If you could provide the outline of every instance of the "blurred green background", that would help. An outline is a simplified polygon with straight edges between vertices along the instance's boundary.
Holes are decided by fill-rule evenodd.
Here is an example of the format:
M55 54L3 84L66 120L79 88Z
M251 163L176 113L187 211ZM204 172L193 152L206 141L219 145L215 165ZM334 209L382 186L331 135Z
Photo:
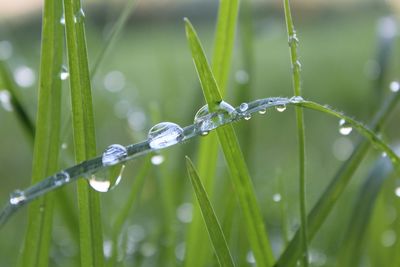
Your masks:
M98 153L112 143L128 144L144 140L150 127L160 121L171 121L184 126L192 123L194 115L204 102L185 37L183 17L188 17L197 29L210 59L212 54L212 44L218 1L139 1L126 26L105 58L92 82L95 114ZM381 80L381 61L385 54L378 50L385 38L398 34L394 11L385 1L293 1L293 12L300 43L299 51L302 68L302 80L304 98L331 106L367 124L384 98L390 94L389 85L391 81L400 79L400 49L398 40L392 47L382 50L388 52L388 61ZM282 252L284 228L292 236L299 223L298 205L297 152L297 141L294 110L289 108L283 113L271 111L266 115L255 116L250 120L235 124L255 186L258 198L276 254ZM192 141L161 152L164 157L164 163L152 167L125 230L129 250L127 262L134 262L141 266L159 266L163 244L163 199L159 196L163 185L167 184L174 188L174 203L177 215L173 223L177 238L175 251L178 263L182 262L186 229L191 217L192 192L184 165L184 154L196 159L200 137ZM246 56L242 13L240 19L226 101L235 106L245 101L274 96L292 96L289 54L283 11L280 1L253 1L251 57ZM7 63L19 88L18 93L31 118L35 118L41 31L40 3L12 8L13 3L0 0L0 55ZM307 151L307 203L310 210L340 165L347 159L359 137L354 131L348 136L341 136L338 131L338 121L325 115L310 111L305 111ZM13 112L3 108L0 112L0 200L5 203L11 191L29 186L32 155L32 146ZM334 266L337 257L353 212L353 203L370 169L381 155L373 149L354 177L332 213L311 244L312 266ZM392 179L383 185L364 245L363 266L383 266L400 241L400 231L393 228L399 224L400 200L394 193L400 181ZM88 1L85 6L86 24L90 62L94 62L112 25L123 7L123 1ZM22 208L0 232L0 266L15 266L25 230L27 208ZM120 186L102 196L105 236L105 254L109 248L110 226L127 195L142 160L130 162ZM64 222L67 218L56 211L51 266L70 266L75 263L78 247ZM62 148L61 167L73 165L72 134L69 119L70 103L67 79L64 83ZM381 134L389 143L396 144L399 136L399 116L397 111ZM229 179L221 156L217 180L219 192L227 192L222 188ZM220 219L224 216L223 206L228 196L216 193L213 201ZM73 203L75 185L69 185L64 190ZM75 203L72 204L70 220L77 214ZM0 91L5 86L0 80Z

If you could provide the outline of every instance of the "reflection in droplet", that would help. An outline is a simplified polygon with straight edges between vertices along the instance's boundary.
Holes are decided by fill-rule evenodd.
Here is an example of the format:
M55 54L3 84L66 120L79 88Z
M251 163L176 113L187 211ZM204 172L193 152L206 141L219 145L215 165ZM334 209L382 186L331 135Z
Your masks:
M162 122L157 124L150 129L148 135L149 146L154 149L158 149L168 147L178 143L182 140L183 136L183 129L178 125L174 123L168 122Z
M105 89L109 91L114 93L122 90L125 86L125 76L119 71L112 71L108 73L107 73L104 79L104 85Z
M225 123L234 116L237 114L235 110L228 102L221 101L218 105L217 110L213 113L209 113L208 105L204 105L203 107L199 109L194 118L194 123L199 125L199 129L202 135L207 135L209 131L210 131Z
M74 23L81 23L83 22L85 18L85 14L82 8L74 15Z
M123 146L118 144L113 144L106 148L102 155L102 162L104 166L110 166L115 165L121 162L127 155L127 151L126 147Z
M28 87L32 86L36 79L36 77L34 71L30 68L26 66L21 66L17 67L13 73L13 74L15 81L19 86L24 87Z
M350 124L343 119L340 119L339 122L339 130L340 134L344 135L348 135L352 132L352 128L351 124Z
M15 205L17 205L23 203L26 199L26 197L23 191L19 190L16 190L10 194L10 198L9 200L10 204Z
M107 192L112 189L116 187L120 182L122 178L123 170L124 172L125 165L114 165L116 166L111 166L104 170L104 171L91 175L89 179L89 185L95 190L99 192Z
M164 161L164 156L159 154L157 155L155 155L151 157L151 163L154 165L161 165Z
M183 203L178 207L176 212L177 214L178 219L183 223L189 223L192 221L193 205L190 203Z
M239 108L241 112L246 112L244 111L248 110L248 104L247 103L243 103L241 104L240 104Z
M4 110L5 110L9 112L13 111L13 107L11 101L11 96L8 90L0 90L0 104Z
M289 101L292 103L299 103L305 100L300 96L294 96L292 97L291 97Z
M399 91L400 89L400 83L397 81L393 81L391 82L389 87L392 92L395 93Z

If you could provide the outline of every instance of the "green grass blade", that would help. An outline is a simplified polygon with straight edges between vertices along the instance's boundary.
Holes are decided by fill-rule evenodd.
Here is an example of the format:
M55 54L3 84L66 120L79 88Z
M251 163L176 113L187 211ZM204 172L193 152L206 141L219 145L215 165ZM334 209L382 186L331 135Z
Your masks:
M32 175L32 184L37 183L43 178L55 172L58 168L58 158L60 145L61 95L61 80L59 77L62 61L62 44L63 40L62 36L63 30L62 26L59 22L62 12L62 4L58 1L45 1L43 17L39 90L37 118L37 126L35 136ZM28 215L28 227L20 261L20 266L48 266L53 215L54 199L54 194L49 194L30 205Z
M329 214L340 196L341 195L368 151L370 144L367 140L362 140L357 146L351 156L340 168L329 185L318 200L316 204L308 216L308 227L309 241L313 238ZM298 258L301 252L301 242L299 232L297 232L275 265L284 267L291 266L295 266ZM382 107L375 116L371 124L371 128L376 132L378 132L391 114L400 100L400 93L390 95L390 98L385 101Z
M220 0L217 23L214 42L214 50L212 64L213 71L215 72L215 79L221 91L221 94L224 95L226 84L229 74L230 65L235 37L235 31L238 12L238 0ZM193 267L206 265L205 261L210 258L211 252L208 246L208 242L206 239L205 231L201 216L199 209L195 207L193 213L193 219L188 232L187 243L187 250L185 260L185 266ZM211 197L213 193L214 181L216 168L218 151L217 137L215 133L210 133L208 138L201 140L198 156L198 166L200 175L205 178L204 184Z
M306 196L305 173L305 163L306 159L305 146L305 139L304 120L303 111L300 107L296 107L296 118L297 128L298 144L299 166L299 202L301 226L300 226L302 245L302 262L305 267L309 266L308 257L308 248L307 225ZM284 8L285 18L289 43L291 63L292 73L292 84L293 82L294 95L299 96L301 95L301 85L300 68L297 49L298 45L298 41L293 22L290 7L289 0L284 0Z
M25 108L20 99L17 92L17 87L11 75L11 73L5 61L0 60L0 77L3 86L7 89L10 94L11 98L11 104L16 115L21 124L25 130L30 140L33 143L35 132L35 127L33 122L28 115Z
M128 0L117 20L113 26L113 27L104 44L91 69L91 77L93 78L96 74L103 60L107 54L109 50L110 50L121 32L134 8L137 1L135 0Z
M75 0L69 1L65 0L64 5L66 28L67 49L68 55L68 62L70 73L70 80L72 111L73 132L76 162L80 162L96 155L96 146L91 91L90 76L88 66L84 25L84 15L80 5L80 0ZM79 225L80 229L80 242L81 266L104 266L102 231L99 198L98 193L91 190L85 180L79 180L78 185Z
M235 190L238 197L240 206L244 213L246 228L248 232L248 238L257 262L258 266L271 266L273 262L273 255L268 240L265 228L255 195L247 168L235 134L232 125L227 125L217 129L218 136L232 179ZM216 83L211 70L208 64L203 50L199 40L190 22L186 18L186 32L193 58L201 83L204 94L210 109L222 100Z
M189 176L201 210L203 218L209 234L210 239L212 244L220 266L235 266L230 252L223 233L220 225L211 204L204 187L190 159L186 156L186 163Z

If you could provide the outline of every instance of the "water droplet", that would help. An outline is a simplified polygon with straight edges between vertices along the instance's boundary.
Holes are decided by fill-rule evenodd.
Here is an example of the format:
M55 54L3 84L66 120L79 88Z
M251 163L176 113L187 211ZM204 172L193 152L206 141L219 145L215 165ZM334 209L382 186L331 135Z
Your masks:
M193 205L190 203L182 203L177 209L176 213L179 220L180 221L183 223L189 223L192 221L193 211Z
M0 42L0 60L5 60L9 59L12 55L13 51L13 47L12 45L9 41L5 40L1 41Z
M290 98L290 102L293 103L299 103L305 100L300 96L294 96Z
M347 122L343 119L340 119L339 124L339 130L340 134L345 135L349 135L352 131L352 126Z
M18 205L22 203L26 200L26 197L23 191L19 190L16 190L10 194L10 198L9 200L10 204L14 205Z
M113 246L114 245L112 241L110 240L104 240L103 243L103 251L105 258L109 259L110 257L111 259Z
M213 113L209 113L208 105L204 105L196 114L194 119L194 123L199 125L199 128L202 135L207 135L209 131L210 131L225 123L234 116L236 115L235 109L229 104L227 102L221 101L218 106L217 110Z
M120 91L125 87L125 77L123 73L119 71L112 71L108 73L107 73L104 79L104 86L107 91L114 93Z
M244 111L248 110L248 104L246 103L242 103L241 105L240 103L239 110L242 112L246 112Z
M400 83L397 81L393 81L389 84L391 85L389 86L391 91L394 93L398 92L400 89Z
M58 173L53 176L53 182L55 186L60 186L68 182L69 182L70 178L69 174L67 172L63 171Z
M65 25L65 14L63 13L60 19L60 23L61 25Z
M282 197L280 193L277 193L272 196L274 197L272 197L274 202L280 202L282 198Z
M250 120L252 118L251 115L252 114L246 114L244 117L245 120Z
M91 175L89 182L90 186L95 190L99 192L107 192L112 189L116 187L120 182L122 178L123 170L124 172L125 165L116 165L114 166L109 167L106 169L98 173Z
M162 122L155 125L149 130L148 136L149 142L149 146L154 149L159 149L171 146L178 143L182 140L183 136L183 129L178 125L174 123L168 122Z
M0 90L0 103L4 110L9 111L9 112L13 111L13 107L11 101L11 95L8 90Z
M32 86L36 79L36 77L34 71L30 68L26 66L18 66L13 73L14 78L17 84L22 87L28 87Z
M286 105L284 104L280 105L279 105L274 108L279 112L284 112L286 109Z
M289 46L293 46L293 45L297 46L299 44L299 40L295 31L292 35L290 35L288 40Z
M151 163L154 165L161 165L164 161L165 159L163 155L155 155L151 157Z
M70 74L69 73L67 67L63 65L61 68L60 75L60 79L63 80L64 80L68 79Z
M127 150L124 146L117 144L113 144L106 148L102 155L102 162L104 166L112 166L117 164L121 162L127 155Z
M398 197L400 197L400 187L396 187L398 188L395 188L395 195Z
M389 247L393 246L396 242L397 236L395 231L391 229L384 231L381 236L381 242L384 247Z
M83 22L85 18L85 14L82 8L74 15L74 23L81 23Z
M267 109L265 108L262 109L257 112L262 115L266 114L267 113Z
M238 84L244 84L248 83L249 79L249 75L248 74L245 70L238 70L235 74L235 79Z
M301 63L298 59L295 63L294 61L293 68L293 70L295 71L298 70L296 71L301 71L302 67Z

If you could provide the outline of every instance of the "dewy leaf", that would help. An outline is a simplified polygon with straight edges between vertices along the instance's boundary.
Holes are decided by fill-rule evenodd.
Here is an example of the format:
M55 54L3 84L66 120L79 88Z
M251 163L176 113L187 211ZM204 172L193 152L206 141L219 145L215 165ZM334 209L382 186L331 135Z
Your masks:
M68 62L70 73L70 81L72 112L73 132L76 162L81 162L96 155L96 145L91 91L90 76L88 66L88 60L86 48L86 41L84 25L85 16L79 0L73 0L69 1L65 0L64 5L67 46ZM86 181L80 180L78 183L78 195L80 240L81 266L103 266L104 264L102 231L100 209L99 197L98 193L90 189Z
M233 184L242 210L244 214L246 228L251 248L255 256L258 266L271 266L273 263L273 254L267 236L265 228L259 208L256 199L255 194L245 162L232 126L226 125L217 129L217 132L229 170L231 174ZM203 92L211 111L217 108L216 104L222 101L222 99L210 67L207 61L203 50L197 35L188 19L185 19L186 25L186 31L187 37L197 72L202 86Z
M62 26L59 22L62 12L62 5L60 1L52 1L46 0L44 6L42 32L42 38L38 105L37 118L37 126L35 136L33 161L32 176L32 185L38 182L44 177L55 172L58 167L58 157L60 144L61 82L59 78L59 73L61 69L62 59L62 45L63 41L62 34ZM20 266L48 266L49 258L53 214L54 200L53 194L48 194L32 204L29 208L28 223L28 229L26 235L21 258L20 259ZM33 126L28 124L27 129L33 129Z
M208 231L208 233L220 266L234 266L233 260L223 233L210 201L202 183L190 159L186 156L186 164L189 176L201 210L202 215Z

